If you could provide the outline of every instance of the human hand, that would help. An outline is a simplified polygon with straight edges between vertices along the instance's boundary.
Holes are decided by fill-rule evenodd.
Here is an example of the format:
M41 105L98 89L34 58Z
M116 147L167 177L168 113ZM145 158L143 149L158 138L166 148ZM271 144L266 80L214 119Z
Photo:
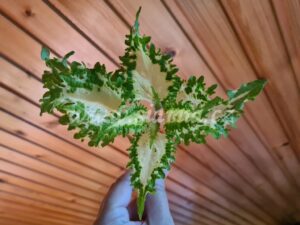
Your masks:
M136 202L131 202L132 188L130 185L130 174L131 173L127 172L122 176L113 184L103 202L101 206L100 212L99 216L93 225L174 225L174 224L169 208L164 182L163 180L158 180L156 184L156 193L153 195L148 195L145 205L145 221L137 221L138 216L137 215Z

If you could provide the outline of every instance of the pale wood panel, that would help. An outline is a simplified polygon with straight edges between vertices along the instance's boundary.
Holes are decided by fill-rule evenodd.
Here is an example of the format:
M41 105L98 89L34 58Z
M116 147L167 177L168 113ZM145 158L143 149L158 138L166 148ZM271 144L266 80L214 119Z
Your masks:
M171 201L169 198L169 203L174 207L175 207L179 210L183 210L189 212L187 213L192 213L191 216L192 217L199 218L197 219L203 218L207 221L214 222L212 223L222 225L231 224L221 219L214 219L217 217L214 215L212 216L208 215L207 217L207 214L202 212L201 209L201 207L198 211L196 207L188 207L183 204L186 203L182 201L179 197L174 194L170 192L168 192L168 197L172 199ZM178 202L178 203L176 202L177 200ZM210 212L207 213L210 214ZM184 213L186 213L185 211Z
M279 1L281 0L272 0L272 1L280 27L279 27L283 36L289 54L289 58L291 61L294 71L296 77L298 81L298 89L300 86L300 30L300 16L299 12L300 8L300 2L297 0Z
M53 151L45 146L40 146L36 143L31 142L27 140L23 137L18 137L10 133L0 130L0 142L5 144L9 147L17 150L34 158L41 161L46 162L70 172L82 177L90 180L100 184L104 186L107 186L113 182L114 178L103 175L103 174L77 163L61 154Z
M196 215L193 212L189 211L181 211L183 210L179 207L171 204L170 206L170 210L173 212L175 212L179 215L180 215L188 221L190 222L194 222L199 224L216 225L223 225L223 223L218 223L220 222L213 221L202 216Z
M172 1L168 0L166 3L181 25L191 38L213 69L224 87L228 89L236 87L243 83L257 78L255 72L249 63L247 58L242 49L237 38L218 1L189 1L185 3L181 1ZM259 137L269 146L275 149L288 141L280 126L279 122L274 113L271 106L268 101L266 95L262 94L255 102L252 107L246 107L246 115ZM286 156L287 161L283 161L283 166L288 168L290 164ZM294 153L287 151L287 155L294 157ZM279 153L269 148L269 152L275 154ZM258 107L261 113L256 113ZM274 157L278 157L276 154Z
M52 187L56 188L60 190L68 190L71 194L85 198L92 201L96 201L96 199L100 199L101 195L98 193L89 191L83 188L77 187L73 185L69 184L65 182L46 175L37 171L24 167L24 165L19 164L4 160L2 157L1 160L0 170L10 173L18 175L18 174L22 174L22 177L33 180L37 182L40 182L49 186Z
M233 223L229 220L227 220L227 218L222 216L222 214L219 214L218 211L214 211L210 210L210 208L209 204L207 206L206 203L207 202L209 203L209 201L204 201L200 202L200 204L196 204L195 202L192 202L188 199L183 199L181 195L172 190L176 189L176 185L174 186L173 184L174 188L168 188L168 194L169 202L173 205L175 205L184 209L190 212L193 212L195 217L199 217L198 216L206 218L212 221L217 224L219 223L226 225L230 225ZM172 185L172 181L168 181L166 185Z
M34 181L33 179L27 179L23 177L20 176L23 174L19 174L15 175L13 173L2 171L0 171L0 178L5 181L4 182L17 186L28 189L29 190L44 194L53 196L54 197L71 203L78 204L78 207L89 207L93 209L97 209L98 211L99 206L98 202L83 198L70 193L63 191L65 190L60 190L54 187L54 188L38 181Z
M221 139L215 142L212 141L214 148L207 146L191 144L187 151L195 156L197 161L207 167L212 169L219 176L224 180L234 184L238 183L239 185L236 190L243 194L247 192L247 196L251 196L250 200L257 205L256 215L261 215L261 217L270 222L278 219L278 215L274 212L281 212L281 207L275 204L273 200L267 195L275 194L271 186L265 185L266 182L253 166L253 165L239 150L235 145L225 145L230 148L224 148L223 145L224 139ZM195 172L197 168L192 169L193 174L199 174ZM184 165L184 161L179 159L181 161L181 165ZM230 194L225 196L230 199ZM237 200L233 198L233 202ZM187 166L182 167L187 169Z
M27 208L31 208L37 211L46 212L52 213L53 217L56 217L53 215L55 215L67 218L73 218L79 221L93 221L95 217L77 212L77 214L74 212L69 210L69 211L60 207L49 205L51 204L44 203L40 201L35 201L28 198L19 196L16 194L1 191L0 194L0 200L5 201L6 201L20 205L26 206ZM0 206L2 211L6 204L1 204L0 202Z
M60 219L54 219L50 217L46 217L35 214L32 214L30 215L21 211L12 211L14 210L10 208L10 210L9 212L5 211L2 212L3 215L10 215L16 217L22 218L22 220L24 220L28 222L38 222L38 224L61 225L71 225L72 223L68 222L61 221ZM79 225L79 223L73 223L73 224L75 224ZM80 224L82 225L82 223Z
M214 224L219 225L218 223L213 223L212 221L208 220L207 220L204 218L200 218L200 219L193 217L191 219L191 213L187 212L183 212L179 210L178 209L178 208L171 205L170 208L170 210L173 215L175 214L184 219L190 223L193 223L206 225L210 225Z
M46 218L52 218L49 220L55 222L58 224L92 224L92 220L86 220L67 215L64 214L58 211L51 211L33 207L32 206L28 207L28 205L21 204L18 202L9 201L1 199L2 200L0 204L0 210L2 210L2 212L7 212L5 213L13 212L17 214L20 212L26 214L31 217L33 216L39 218L39 217Z
M52 186L51 185L49 182L47 183L48 182L42 179L41 180L42 182L47 184L48 185ZM29 176L26 178L31 179L35 178L33 177L31 177ZM24 175L24 170L22 173L20 172L22 175L23 177ZM39 180L41 179L37 180L35 181L41 181ZM81 196L77 196L75 197L80 197ZM77 199L76 201L78 201ZM11 170L10 171L11 173ZM17 174L18 174L18 173L17 172ZM25 175L26 175L26 174L25 173ZM6 180L6 179L5 178L5 180ZM29 185L30 185L30 184L29 183ZM76 199L77 198L75 198L75 199ZM95 204L96 204L96 203L95 202Z
M262 222L254 216L251 213L261 218L267 218L269 217L258 208L253 203L250 198L246 198L243 192L239 191L228 184L219 174L213 173L210 171L198 161L190 157L188 157L186 152L182 151L178 151L176 155L177 160L176 165L184 169L182 171L187 171L189 175L195 177L201 182L209 187L215 192L217 192L225 197L237 206L231 206L230 209L234 209L239 215L244 217L250 220L254 220L258 224ZM181 176L176 172L176 180L180 180L179 177ZM236 196L235 198L231 198L230 196ZM217 200L218 203L221 200Z
M245 50L258 75L267 79L269 83L266 88L269 97L284 126L285 130L289 136L289 140L299 155L300 137L300 124L299 120L300 112L300 106L299 89L285 48L269 1L222 1L223 5L231 20Z
M121 1L118 0L114 1L105 1L110 5L114 7L130 26L134 23L135 14L139 6L142 6L142 12L140 16L140 25L141 33L151 36L153 42L157 47L161 48L163 52L175 52L174 63L180 68L179 74L185 78L193 74L199 76L203 74L207 75L207 84L210 85L217 82L215 78L211 75L211 71L207 67L203 61L198 55L193 47L182 33L172 18L164 8L162 4L159 0L149 1L144 0L139 2L131 1ZM221 94L219 90L216 91ZM171 34L177 34L175 35L169 35ZM123 37L119 37L123 39Z
M216 75L219 79L223 88L228 89L233 89L246 82L257 79L256 75L248 61L243 51L238 42L238 40L218 1L189 1L185 3L179 1L167 0L166 4L170 9L189 36L212 68ZM263 93L255 102L253 107L247 107L247 116L255 115L256 123L259 127L258 131L261 129L262 138L267 138L268 142L272 147L276 147L286 142L286 138L274 113L265 95ZM261 108L259 116L255 112L256 108ZM268 126L261 126L262 122Z
M39 117L38 101L44 91L40 80L44 65L40 58L41 44L49 46L54 54L62 55L74 49L78 52L72 59L86 62L90 65L97 61L108 63L109 68L115 68L118 56L124 51L124 37L133 21L138 6L142 4L141 25L142 33L152 36L154 43L164 51L175 55L174 61L179 66L182 77L201 72L205 75L209 84L216 83L222 84L217 93L224 96L226 88L236 88L242 83L260 77L265 77L270 81L266 92L260 96L256 102L246 107L245 119L239 120L238 129L232 131L229 139L213 140L209 137L207 146L193 145L178 149L177 162L169 175L167 186L170 205L176 224L256 225L279 224L287 218L299 217L300 164L295 155L300 143L297 134L300 124L295 120L299 114L299 77L298 52L297 36L299 29L297 10L299 3L291 0L286 2L248 1L170 1L74 1L66 0L52 1L0 1L0 42L1 108L5 110L0 112L0 143L6 145L0 149L0 199L0 223L14 224L90 224L98 210L100 201L110 185L126 168L128 139L119 139L103 153L73 139L63 126L58 126L56 116ZM282 73L285 79L279 79Z
M23 1L13 0L11 1L0 1L1 10L19 24L52 49L54 49L58 54L63 55L73 50L76 52L72 59L80 61L84 61L91 66L100 60L101 62L106 64L109 69L115 68L115 65L109 60L97 49L81 35L77 32L67 23L61 18L42 1L28 0Z
M108 54L112 57L117 61L119 61L118 57L124 54L125 45L124 43L125 35L129 33L129 28L125 26L120 20L120 18L113 13L111 9L103 1L83 0L71 1L73 0L63 0L55 1L49 0L51 1L46 1L48 4L53 6L66 17L98 45L104 47Z
M112 168L110 174L112 174L116 171L118 171L126 166L126 163L128 158L126 154L121 151L118 151L110 146L108 146L101 148L91 148L87 146L87 141L82 142L73 138L73 134L71 133L68 134L67 130L65 126L61 126L58 122L58 118L55 116L47 114L40 116L40 110L38 106L31 103L17 96L10 93L10 97L2 99L1 104L5 109L26 120L29 121L46 130L46 131L55 135L60 135L63 139L67 141L76 148L80 149L98 157L101 164L107 168ZM18 93L19 89L15 89L14 83L4 83L10 88ZM36 80L31 79L32 87L33 88L39 84ZM11 103L15 101L19 101L21 105L23 102L23 108ZM1 88L2 95L9 95L9 92ZM7 75L10 73L6 73Z
M185 49L189 43L178 27L171 18L166 9L162 6L161 2L155 1L155 3L147 1L141 1L140 4L136 4L132 1L113 1L109 3L114 6L123 17L128 21L133 17L139 5L141 4L145 12L141 14L142 31L156 38L156 43L161 43L160 41L167 40L175 45ZM295 193L296 191L293 185L294 181L289 180L290 177L285 168L281 168L278 159L272 154L270 154L270 149L266 148L258 137L250 139L246 137L248 130L252 130L248 123L243 123L243 126L240 126L236 133L243 133L243 135L232 135L244 152L248 152L253 149L258 150L250 155L254 161L256 166L260 169L260 173L264 173L264 177L269 184L281 197L279 198L285 208L289 208L288 203L285 199L288 198L292 199L289 193L291 192ZM213 76L211 72L205 73L202 67L202 70L198 70L204 73L207 79L216 81L215 77ZM193 59L193 56L186 57L182 57L179 55L174 59L179 58L186 61ZM176 38L186 40L186 42L176 42L171 38ZM181 68L186 68L191 69L185 63ZM176 33L175 37L168 35L171 33ZM203 60L197 55L198 62ZM206 70L208 70L207 64L203 64ZM281 188L286 192L283 195ZM192 69L197 69L194 65ZM264 164L260 164L263 160ZM164 20L159 19L164 17ZM162 43L158 46L163 46ZM218 89L222 92L222 89ZM261 161L256 162L257 160Z
M113 163L119 167L125 166L127 158L123 148L121 153L117 147L117 151L109 146L101 149L93 148L89 148L86 144L74 139L72 133L67 132L65 127L61 126L57 123L58 118L46 114L42 117L39 116L39 111L38 107L33 105L29 103L23 103L28 105L22 109L18 107L20 109L18 115L24 118L31 119L31 121L39 125L46 129L50 132L54 134L61 134L62 137L67 137L70 142L91 153L99 155L100 157ZM43 90L42 85L40 82L25 74L24 72L14 67L10 63L0 58L0 64L3 69L2 72L3 79L2 80L3 84L20 94L38 104L38 100L42 95ZM118 139L120 143L124 147L126 147L128 141L125 141L125 139ZM111 167L104 161L104 165L106 169ZM118 170L113 169L109 172L113 173ZM9 103L9 101L6 101L7 104L14 105ZM16 97L17 99L22 100Z
M8 214L9 213L2 213L0 218L4 220L5 221L7 220L14 223L16 222L16 224L27 225L27 224L34 225L40 225L39 221L35 220L34 219L33 217L29 218L25 216L26 217L21 217L17 215L17 216L12 213Z
M30 72L34 74L41 75L44 69L44 65L40 58L41 45L37 43L31 38L19 29L8 20L2 15L0 15L0 27L1 33L0 52L11 59L18 63L24 67ZM18 54L15 53L18 52Z
M3 73L5 73L7 82L15 82L14 88L20 87L19 91L30 99L37 103L42 96L45 91L42 87L42 83L39 83L30 79L31 77L26 74L27 72L34 77L41 79L42 74L44 69L46 69L44 62L40 58L41 45L33 39L28 35L19 29L12 23L2 16L0 14L0 29L5 31L1 39L4 41L0 43L0 48L5 56L22 68L22 70L15 68L7 62L0 58L2 67L3 65ZM127 154L126 150L129 146L129 142L126 138L118 137L114 143L114 147L125 154ZM65 132L67 135L72 136L72 132ZM11 37L14 37L15 40L11 41ZM20 80L20 76L24 78ZM86 147L86 143L82 146ZM10 74L15 75L10 77ZM89 151L92 148L88 148ZM106 152L102 152L103 155ZM118 157L114 158L118 160ZM79 144L81 142L76 142ZM14 53L18 52L18 54Z
M85 151L52 135L47 132L29 124L10 115L3 112L0 112L3 119L7 117L7 121L1 120L0 124L2 128L14 134L24 136L28 139L43 145L45 144L54 151L62 154L74 160L98 171L104 173L103 170L108 176L115 177L123 171L119 167L113 166L109 163L104 161ZM19 102L22 99L16 98Z
M37 201L45 202L48 204L58 207L58 210L63 209L61 212L76 212L75 217L77 214L77 218L78 217L77 213L81 213L86 214L93 217L98 213L98 209L93 208L81 205L80 205L75 201L66 201L62 199L53 197L53 196L45 194L25 188L15 185L10 184L5 182L2 182L0 186L0 190L9 193L34 200ZM64 209L67 209L72 211L64 211Z
M256 75L248 61L229 22L218 1L189 1L185 3L181 1L166 1L167 5L191 38L206 59L222 82L223 86L227 89L235 87L242 83L256 79ZM250 118L250 122L255 128L255 130L268 146L265 147L258 143L257 147L245 146L246 140L255 140L255 136L243 138L240 135L242 130L245 135L252 131L245 125L238 124L238 129L234 131L231 135L235 140L237 136L237 141L243 149L252 149L251 154L256 161L258 161L258 165L263 165L262 161L270 163L260 170L265 171L265 168L269 168L269 177L276 175L274 179L280 185L280 189L285 189L290 194L289 186L295 182L295 178L291 177L288 169L290 165L287 156L283 162L283 165L273 148L278 147L287 142L286 138L266 96L262 94L255 102L252 106L247 108L245 116ZM276 163L281 166L285 176L289 177L291 184L285 185L286 181L278 176L280 172L274 170L274 168L278 169ZM285 153L290 156L292 160L295 156L291 149ZM269 193L271 183L262 188ZM259 107L260 114L255 113ZM275 157L276 162L272 163ZM268 153L273 154L268 157ZM261 150L265 148L266 152ZM255 149L258 152L254 153Z
M0 215L0 222L1 224L10 225L36 225L36 223L32 223L23 221L17 218L13 218L13 215L12 218L7 218L1 217L1 213Z
M0 146L1 151L0 152L0 158L4 159L8 161L12 160L17 163L26 167L32 169L36 171L40 171L50 176L68 183L74 186L74 187L79 186L77 187L83 188L92 192L96 192L100 194L105 194L107 191L107 187L92 181L83 178L75 175L71 172L67 172L49 164L40 161L23 153L7 147Z
M176 178L174 183L173 179L168 181L167 182L169 190L174 192L178 194L182 194L184 189L190 190L185 194L184 194L187 199L193 202L193 204L204 206L204 208L212 210L214 213L224 219L226 219L232 223L239 224L268 224L259 218L260 213L254 215L247 205L251 206L251 202L248 200L241 194L233 189L231 190L227 187L225 191L215 188L214 188L212 184L216 185L216 187L222 184L226 187L227 185L224 181L220 180L215 176L207 177L211 183L211 187L208 186L202 183L202 185L196 185L200 180L199 176L194 174L197 167L192 171L184 170L180 171L177 167L173 167L170 173L171 178L173 173ZM242 200L240 201L235 201L227 197L233 194ZM178 181L183 179L185 180L184 185L178 185ZM224 192L228 192L228 195L224 195Z

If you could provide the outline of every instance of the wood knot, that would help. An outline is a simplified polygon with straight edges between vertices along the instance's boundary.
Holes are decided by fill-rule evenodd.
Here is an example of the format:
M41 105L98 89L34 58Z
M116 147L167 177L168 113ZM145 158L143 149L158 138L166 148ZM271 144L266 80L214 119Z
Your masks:
M43 155L37 154L36 153L35 158L39 159L43 157Z
M51 128L55 127L59 125L59 122L57 120L53 120L48 122L47 122L46 126L49 128Z
M281 144L281 146L288 146L289 144L289 142L284 142L286 143Z
M31 17L35 15L30 8L27 8L27 10L26 8L24 12L26 17Z
M26 136L26 133L21 130L15 130L15 133L20 136Z
M176 55L176 51L170 48L166 48L164 51L164 54L166 54L172 57L173 59Z

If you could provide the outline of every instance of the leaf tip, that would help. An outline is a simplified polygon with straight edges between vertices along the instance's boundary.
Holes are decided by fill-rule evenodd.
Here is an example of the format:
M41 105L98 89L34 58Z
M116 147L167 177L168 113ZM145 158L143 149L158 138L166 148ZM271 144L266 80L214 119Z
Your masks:
M47 47L43 46L42 45L41 55L41 59L44 61L48 60L50 55L50 51Z

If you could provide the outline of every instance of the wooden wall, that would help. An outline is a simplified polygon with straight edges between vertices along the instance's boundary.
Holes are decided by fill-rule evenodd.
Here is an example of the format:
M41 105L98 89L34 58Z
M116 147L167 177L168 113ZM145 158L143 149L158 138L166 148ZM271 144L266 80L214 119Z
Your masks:
M170 205L176 225L264 225L287 224L300 218L300 100L299 96L300 74L300 0L294 0L142 0L114 0L110 1L92 0L0 0L0 138L0 224L46 225L87 225L93 223L100 203L111 184L124 171L128 158L126 149L129 145L127 139L120 139L113 145L100 149L89 148L86 143L75 141L65 127L58 125L56 116L39 116L39 99L43 93L41 75L45 67L40 58L41 45L49 46L53 55L61 56L74 49L76 53L71 60L83 61L91 65L98 61L106 64L110 70L118 65L118 57L124 50L124 36L128 31L138 7L142 4L141 23L141 32L152 36L153 40L161 49L172 53L183 77L187 77L192 74L205 75L208 84L218 83L220 87L217 94L224 95L226 89L237 88L241 83L264 77L269 82L263 94L253 103L249 103L244 116L238 123L238 128L233 130L228 139L215 140L208 138L206 145L179 146L177 160L167 180Z

